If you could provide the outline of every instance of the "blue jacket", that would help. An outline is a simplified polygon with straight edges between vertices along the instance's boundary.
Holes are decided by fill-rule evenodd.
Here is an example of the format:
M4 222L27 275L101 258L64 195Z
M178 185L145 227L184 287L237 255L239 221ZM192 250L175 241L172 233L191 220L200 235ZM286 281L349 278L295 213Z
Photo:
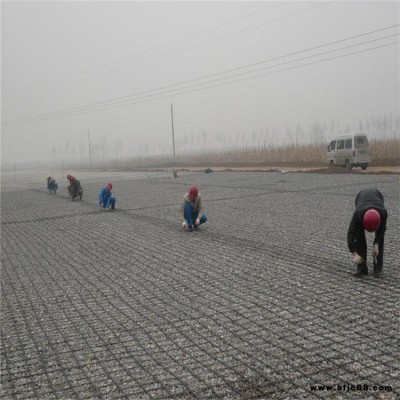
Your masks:
M112 193L111 191L107 191L105 187L100 191L99 196L99 204L103 203L106 206L104 207L108 207L109 206L111 201Z

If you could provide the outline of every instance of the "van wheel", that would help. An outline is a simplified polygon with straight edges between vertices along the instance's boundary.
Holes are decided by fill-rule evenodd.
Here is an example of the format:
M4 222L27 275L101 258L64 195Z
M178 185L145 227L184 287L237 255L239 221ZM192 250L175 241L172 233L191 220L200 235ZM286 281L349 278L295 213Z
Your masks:
M346 169L347 169L351 170L352 168L352 166L349 160L348 159L345 161L345 165Z
M333 160L332 160L330 160L330 163L329 165L332 169L335 165Z
M368 166L368 164L365 164L361 166L362 170L366 170Z

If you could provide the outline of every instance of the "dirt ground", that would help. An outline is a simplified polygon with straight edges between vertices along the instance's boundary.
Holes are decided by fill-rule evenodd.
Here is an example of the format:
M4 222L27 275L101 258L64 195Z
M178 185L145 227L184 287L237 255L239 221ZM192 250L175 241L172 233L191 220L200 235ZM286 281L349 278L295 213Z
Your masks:
M303 173L330 174L400 174L400 166L382 166L370 167L364 171L360 168L354 168L350 170L343 167L301 167L291 166L289 167L215 167L209 168L214 172L260 172ZM183 167L175 169L178 171L204 172L208 168L195 167ZM173 168L149 168L145 171L167 171Z

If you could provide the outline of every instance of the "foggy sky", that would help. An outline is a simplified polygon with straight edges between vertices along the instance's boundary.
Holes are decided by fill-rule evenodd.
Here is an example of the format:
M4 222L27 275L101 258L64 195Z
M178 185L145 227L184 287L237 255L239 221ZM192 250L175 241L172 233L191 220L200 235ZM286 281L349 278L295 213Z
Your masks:
M2 116L1 148L2 162L77 160L87 159L89 134L96 162L110 158L171 152L171 104L173 104L177 153L231 146L270 143L281 144L297 138L304 143L313 139L312 128L317 123L326 124L325 139L342 129L357 130L360 122L386 116L394 121L399 118L399 26L399 5L398 1L238 2L104 2L87 1L19 2L2 1L1 6L1 84ZM86 112L100 106L104 109ZM383 134L375 129L374 136Z

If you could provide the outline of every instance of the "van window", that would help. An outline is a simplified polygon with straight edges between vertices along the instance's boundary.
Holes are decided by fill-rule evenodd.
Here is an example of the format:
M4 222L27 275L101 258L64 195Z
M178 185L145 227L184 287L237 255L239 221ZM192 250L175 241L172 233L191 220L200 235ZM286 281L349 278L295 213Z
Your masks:
M368 146L368 138L365 136L356 136L355 139L355 148L367 148Z
M337 143L337 147L338 151L340 149L344 149L344 147L345 141L343 140L339 140Z
M352 147L352 139L347 139L345 142L345 148L347 149L351 149Z
M328 147L328 151L336 150L335 149L336 145L336 140L335 140L331 142Z

